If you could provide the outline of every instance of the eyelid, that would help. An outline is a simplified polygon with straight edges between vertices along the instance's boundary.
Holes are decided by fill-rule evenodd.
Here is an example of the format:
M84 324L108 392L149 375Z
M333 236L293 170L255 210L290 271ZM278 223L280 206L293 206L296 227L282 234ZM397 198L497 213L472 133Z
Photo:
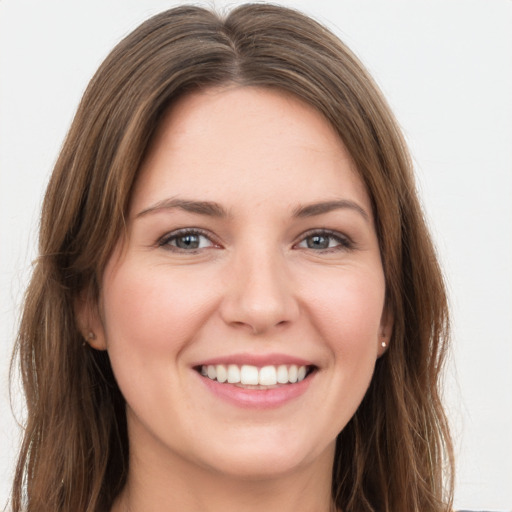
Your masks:
M221 245L212 233L201 228L189 227L176 229L165 234L156 241L156 246L166 248L178 252L182 252L193 253L205 249L205 248L190 249L186 250L170 245L169 242L178 237L188 235L195 235L205 237L212 245L209 247L221 247ZM318 252L333 252L343 250L350 250L354 248L355 244L351 238L347 235L338 231L322 228L311 229L301 234L297 241L293 245L294 248L304 249L298 246L308 238L315 235L328 237L336 240L340 244L334 247L330 247L323 249L309 249Z
M166 248L178 252L182 252L193 253L200 250L205 248L200 248L187 250L181 249L181 248L169 245L169 242L178 237L188 235L195 235L202 236L208 239L211 243L213 247L220 247L220 244L212 234L204 229L192 227L188 227L184 228L180 228L169 232L164 235L157 240L156 245L158 247Z
M347 235L338 231L336 231L324 228L318 229L312 229L305 232L301 234L299 240L293 245L296 247L303 242L309 237L317 235L329 237L335 239L339 242L339 246L326 248L327 249L318 249L313 251L318 252L333 252L343 250L350 250L355 248L355 244L353 240Z

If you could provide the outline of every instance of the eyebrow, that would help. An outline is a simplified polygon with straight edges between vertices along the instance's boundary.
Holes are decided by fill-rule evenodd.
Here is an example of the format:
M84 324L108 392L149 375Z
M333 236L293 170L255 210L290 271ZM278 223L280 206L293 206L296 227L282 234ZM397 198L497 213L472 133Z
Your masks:
M163 210L177 208L196 214L220 218L226 218L229 214L222 206L215 202L209 201L201 201L173 198L168 198L158 202L151 206L143 210L136 215L137 218ZM294 209L293 216L301 218L317 216L336 210L343 209L350 209L357 212L368 222L370 221L370 216L359 204L353 201L344 199L340 200L326 201L300 206Z
M349 200L342 199L342 200L325 201L297 207L294 211L293 215L296 217L311 217L324 214L339 209L350 209L358 213L368 222L370 222L370 215L356 202Z
M148 214L168 209L179 208L188 212L209 216L222 218L228 216L227 211L221 206L218 203L209 201L199 201L174 198L169 198L158 202L151 206L143 210L136 215L137 218L144 216Z

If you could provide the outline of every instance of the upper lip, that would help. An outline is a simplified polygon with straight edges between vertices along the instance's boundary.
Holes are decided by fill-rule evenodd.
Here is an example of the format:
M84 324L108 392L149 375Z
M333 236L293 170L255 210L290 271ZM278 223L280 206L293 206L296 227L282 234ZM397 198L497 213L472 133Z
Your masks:
M290 355L277 353L261 354L253 354L241 353L215 357L199 361L191 366L195 367L224 364L249 365L261 367L272 365L282 365L313 366L312 362L305 359Z

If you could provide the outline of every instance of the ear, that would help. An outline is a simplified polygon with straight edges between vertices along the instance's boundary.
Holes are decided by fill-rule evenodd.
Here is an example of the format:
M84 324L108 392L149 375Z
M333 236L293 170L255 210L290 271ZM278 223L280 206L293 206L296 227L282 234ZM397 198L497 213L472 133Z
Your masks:
M98 300L94 299L89 288L82 291L76 299L74 304L75 316L78 328L84 339L91 347L97 350L107 350L105 331L102 318L100 312L100 306Z
M389 346L392 335L393 328L394 322L394 315L387 302L383 310L383 311L379 328L378 337L378 357L380 358L387 350Z

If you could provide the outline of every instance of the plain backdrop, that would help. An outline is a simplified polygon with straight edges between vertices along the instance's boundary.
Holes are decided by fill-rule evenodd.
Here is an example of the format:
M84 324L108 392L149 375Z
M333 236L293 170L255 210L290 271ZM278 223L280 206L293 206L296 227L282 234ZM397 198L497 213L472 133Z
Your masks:
M415 161L418 185L447 279L453 315L453 352L446 378L446 402L456 443L457 471L456 508L512 510L512 0L402 0L294 0L281 3L301 9L329 26L353 49L371 71L387 97L405 133ZM40 202L48 177L83 90L97 67L116 42L149 16L180 2L151 0L91 0L85 1L47 0L0 0L0 510L7 501L20 432L11 412L8 390L8 368L20 306L35 253ZM14 411L22 417L22 403L18 383L14 381ZM239 2L210 2L206 4L221 9Z

